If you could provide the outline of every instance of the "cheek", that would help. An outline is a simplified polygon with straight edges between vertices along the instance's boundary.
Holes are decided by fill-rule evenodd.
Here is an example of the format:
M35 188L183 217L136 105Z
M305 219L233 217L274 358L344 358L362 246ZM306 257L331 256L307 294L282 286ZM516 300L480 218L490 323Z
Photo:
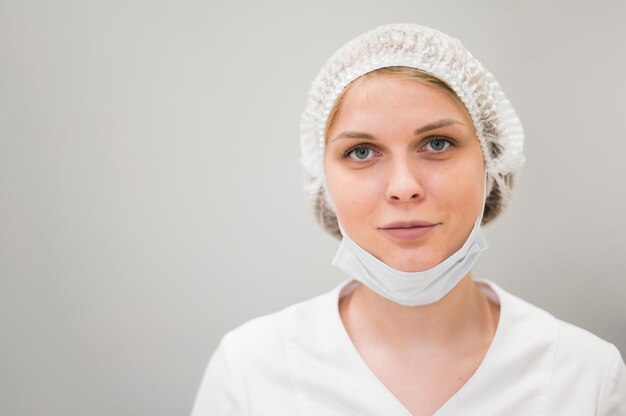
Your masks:
M380 179L375 176L364 177L363 171L352 171L335 167L331 164L327 164L326 169L326 179L328 188L333 200L339 221L343 224L365 220L376 208L384 198L384 185Z
M484 173L484 165L482 157L482 152L478 151L466 152L449 160L426 162L422 164L417 177L425 196L424 204L429 209L439 210L443 214L447 213L463 221L466 216L475 218L479 215L483 200Z
M458 165L457 168L449 172L450 176L446 182L439 187L441 191L440 197L446 200L462 218L466 218L474 220L480 215L484 200L484 182L485 174L481 158L479 163L466 163Z

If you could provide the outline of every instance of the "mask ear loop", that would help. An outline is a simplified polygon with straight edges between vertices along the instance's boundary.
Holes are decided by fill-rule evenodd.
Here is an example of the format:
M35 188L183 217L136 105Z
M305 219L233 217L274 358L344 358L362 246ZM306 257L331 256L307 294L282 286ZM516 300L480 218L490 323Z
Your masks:
M334 212L336 212L335 207L334 201L333 199L327 183L326 177L325 174L322 183L322 189L324 198L328 208L329 208Z
M485 175L483 183L483 199L481 207L481 212L478 218L478 225L480 226L482 223L483 218L488 195L488 193L490 190L491 186L487 186L490 178L487 172L485 172Z

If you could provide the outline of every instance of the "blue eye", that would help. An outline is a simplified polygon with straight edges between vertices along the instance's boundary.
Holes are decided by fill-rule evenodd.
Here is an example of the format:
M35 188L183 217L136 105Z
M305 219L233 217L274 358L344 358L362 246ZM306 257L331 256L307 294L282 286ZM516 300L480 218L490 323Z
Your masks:
M425 145L431 149L426 149L435 152L441 152L445 150L451 145L450 141L444 138L438 137L434 137Z
M373 150L368 147L362 146L358 146L353 148L347 152L347 156L351 158L351 159L362 160L366 160L372 157L373 155Z

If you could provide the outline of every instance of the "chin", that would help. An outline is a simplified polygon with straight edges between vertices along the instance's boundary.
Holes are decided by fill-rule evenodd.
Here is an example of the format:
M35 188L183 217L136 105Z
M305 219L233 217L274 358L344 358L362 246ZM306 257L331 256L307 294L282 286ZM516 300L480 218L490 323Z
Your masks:
M405 272L419 272L428 270L434 267L443 261L443 258L438 258L441 256L424 255L414 251L401 256L396 256L388 261L383 260L386 264L398 270Z

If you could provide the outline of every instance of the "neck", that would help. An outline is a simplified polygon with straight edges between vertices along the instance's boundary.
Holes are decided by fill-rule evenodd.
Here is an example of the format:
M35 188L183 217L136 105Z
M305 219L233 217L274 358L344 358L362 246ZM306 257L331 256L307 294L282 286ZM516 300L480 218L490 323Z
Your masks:
M400 305L381 296L362 284L357 287L352 294L341 299L339 307L342 320L353 325L362 325L372 337L394 346L414 348L418 343L420 348L449 348L456 345L465 345L475 339L478 344L493 338L499 317L499 307L487 299L478 288L468 272L449 293L436 303L418 306L406 306Z

